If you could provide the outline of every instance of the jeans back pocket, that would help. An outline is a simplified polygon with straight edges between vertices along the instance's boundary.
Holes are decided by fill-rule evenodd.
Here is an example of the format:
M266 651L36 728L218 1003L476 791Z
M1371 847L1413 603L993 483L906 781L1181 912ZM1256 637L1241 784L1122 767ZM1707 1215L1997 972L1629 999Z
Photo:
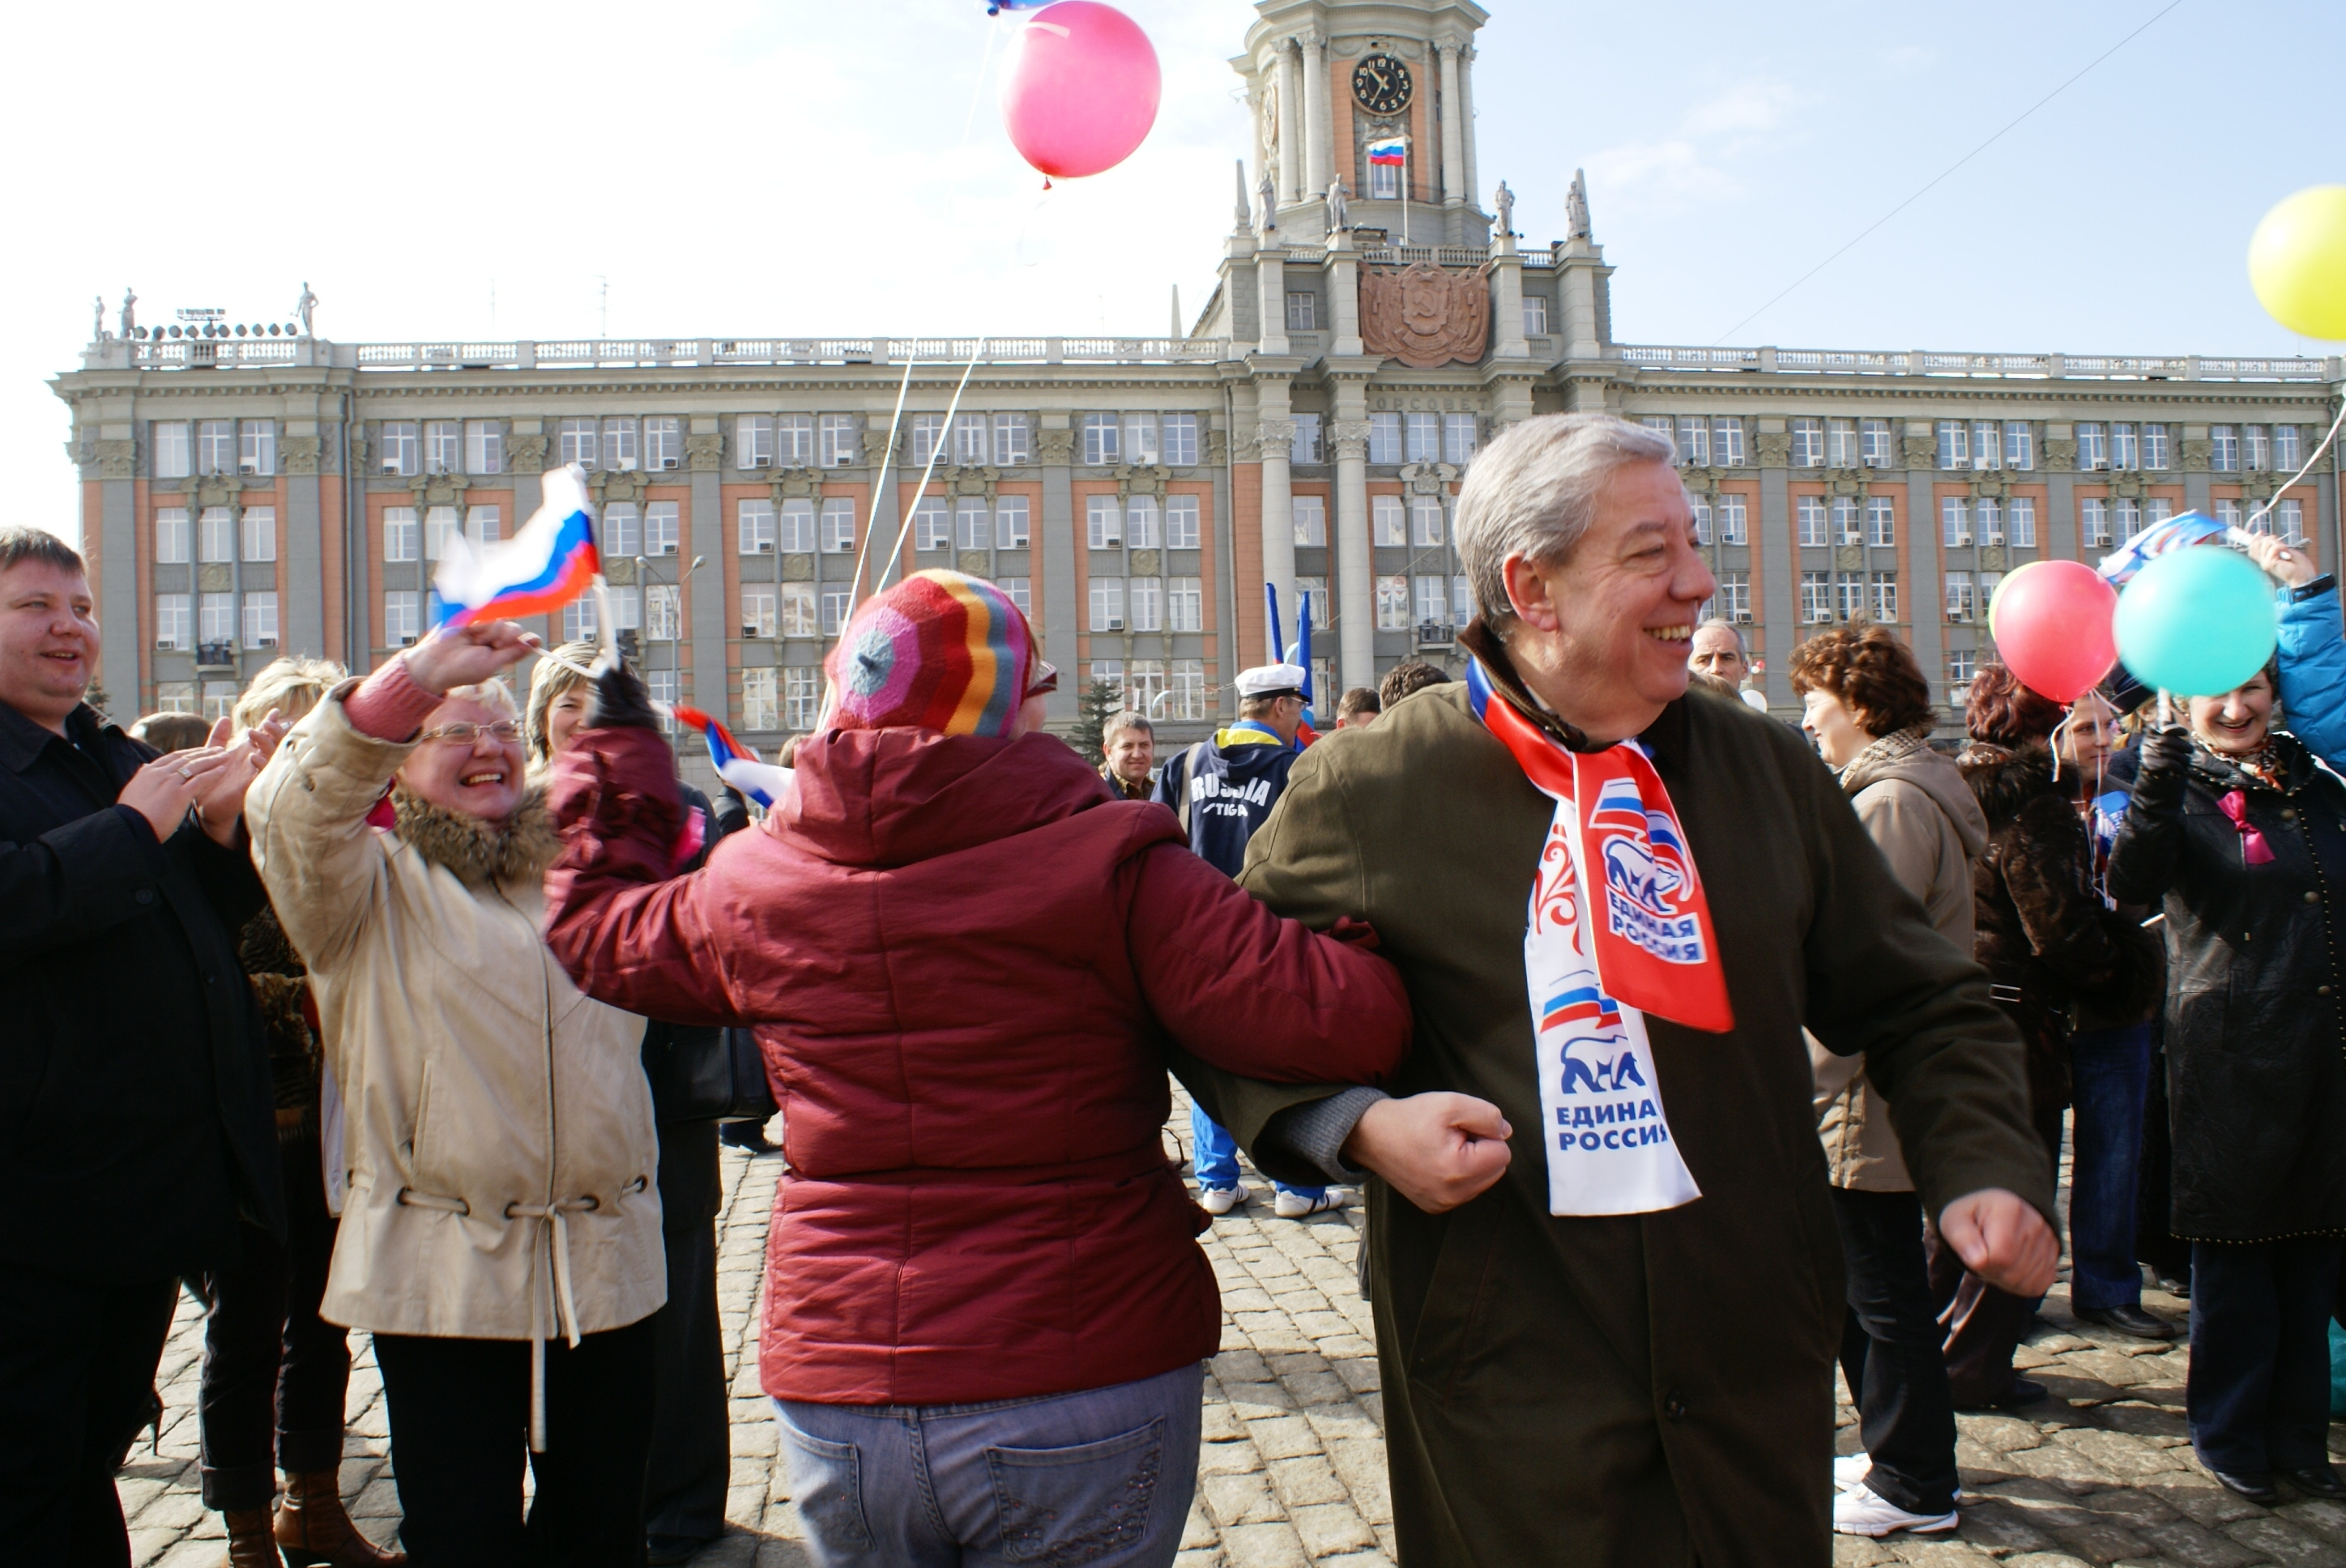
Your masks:
M1162 1468L1166 1420L1160 1416L1135 1431L1092 1443L1053 1449L987 1448L985 1451L994 1488L1004 1558L1009 1562L1069 1568L1099 1562L1139 1545L1147 1538Z
M789 1469L794 1502L819 1543L832 1553L868 1553L875 1544L866 1518L861 1489L860 1451L852 1443L835 1442L813 1437L785 1420L780 1425L790 1448Z

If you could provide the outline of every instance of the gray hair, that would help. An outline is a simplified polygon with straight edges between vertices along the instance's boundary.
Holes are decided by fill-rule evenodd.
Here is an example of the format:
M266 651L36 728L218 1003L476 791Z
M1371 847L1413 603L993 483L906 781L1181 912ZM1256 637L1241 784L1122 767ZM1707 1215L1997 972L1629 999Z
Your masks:
M1538 416L1510 427L1474 458L1463 484L1455 509L1457 546L1481 616L1493 627L1504 627L1515 618L1504 581L1504 564L1511 555L1545 565L1566 557L1591 526L1597 495L1617 469L1637 462L1675 464L1677 453L1670 436L1604 412Z
M1716 628L1727 630L1734 636L1740 653L1748 658L1749 655L1749 644L1740 627L1731 621L1722 617L1714 616L1701 622L1696 628L1698 634L1700 630Z

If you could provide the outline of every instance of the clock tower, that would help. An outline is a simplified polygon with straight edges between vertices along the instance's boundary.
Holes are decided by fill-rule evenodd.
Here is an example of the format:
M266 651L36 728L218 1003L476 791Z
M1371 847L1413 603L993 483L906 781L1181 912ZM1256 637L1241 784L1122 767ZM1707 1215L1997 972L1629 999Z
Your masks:
M1483 209L1474 145L1472 76L1473 38L1488 15L1474 0L1258 0L1259 19L1247 35L1247 52L1232 63L1246 83L1254 127L1256 178L1270 176L1281 237L1297 243L1317 242L1331 228L1330 193L1340 179L1348 193L1337 206L1350 228L1383 233L1392 243L1481 247L1488 242L1491 220Z

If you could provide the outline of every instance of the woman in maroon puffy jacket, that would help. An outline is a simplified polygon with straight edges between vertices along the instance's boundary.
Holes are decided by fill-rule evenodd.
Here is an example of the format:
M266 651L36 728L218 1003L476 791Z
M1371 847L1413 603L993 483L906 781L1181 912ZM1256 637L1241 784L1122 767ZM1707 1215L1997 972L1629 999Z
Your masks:
M1081 758L1039 726L1052 684L1023 615L991 583L939 570L918 574L865 606L832 658L832 709L797 751L795 781L759 830L727 840L699 873L670 880L678 828L672 761L628 677L606 677L591 725L556 765L552 799L567 846L548 883L549 942L586 993L630 1011L688 1023L755 1024L786 1120L788 1164L770 1232L761 1349L762 1385L779 1403L794 1493L821 1564L954 1564L972 1556L1142 1565L1172 1562L1190 1500L1198 1452L1201 1360L1219 1348L1219 1293L1195 1235L1206 1227L1159 1143L1169 1108L1166 1043L1258 1079L1375 1082L1396 1068L1410 1035L1406 996L1391 967L1364 951L1276 918L1187 850L1173 815L1158 805L1115 800Z

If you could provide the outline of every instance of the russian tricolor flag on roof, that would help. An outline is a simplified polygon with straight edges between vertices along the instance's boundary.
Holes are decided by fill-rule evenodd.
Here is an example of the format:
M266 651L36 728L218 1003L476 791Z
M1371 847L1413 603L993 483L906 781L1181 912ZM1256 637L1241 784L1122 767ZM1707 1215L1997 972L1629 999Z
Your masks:
M1407 142L1404 137L1396 136L1385 139L1371 141L1365 148L1370 163L1379 165L1401 165L1405 162Z
M544 504L510 541L476 547L458 532L449 534L443 560L434 575L432 624L462 626L484 619L533 617L560 610L591 587L601 570L585 471L573 463L543 476Z

